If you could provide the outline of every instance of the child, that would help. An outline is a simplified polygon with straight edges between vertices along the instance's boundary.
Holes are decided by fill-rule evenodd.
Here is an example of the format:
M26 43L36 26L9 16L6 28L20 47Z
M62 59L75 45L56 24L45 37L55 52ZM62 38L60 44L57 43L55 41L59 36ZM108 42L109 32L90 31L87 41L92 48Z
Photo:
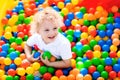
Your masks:
M33 54L31 54L31 49L32 51L31 47L35 45L37 45L39 49L43 50L44 51L50 51L52 55L58 59L61 59L61 61L56 61L52 62L48 60L48 58L43 59L41 56L42 56L41 54L40 59L45 65L57 68L67 68L71 66L71 60L70 60L72 56L71 50L71 46L69 40L63 36L63 35L58 32L58 28L61 26L63 26L63 19L59 14L59 13L52 9L53 8L48 7L44 9L35 14L34 19L33 17L33 21L31 25L31 31L30 31L32 35L27 41L25 47L25 53L28 60L34 62L34 61L38 61L38 57L37 59L33 58Z

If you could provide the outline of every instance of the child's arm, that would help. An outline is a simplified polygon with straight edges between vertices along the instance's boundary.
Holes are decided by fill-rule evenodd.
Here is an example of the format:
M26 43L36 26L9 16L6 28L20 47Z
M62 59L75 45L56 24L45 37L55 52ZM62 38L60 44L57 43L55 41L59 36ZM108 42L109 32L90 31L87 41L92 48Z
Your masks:
M49 61L47 57L44 59L41 57L41 61L48 66L54 67L57 68L67 68L71 66L71 60L70 59L58 61L52 62Z
M39 60L37 59L39 58L34 59L36 58L33 58L33 54L31 54L32 50L32 48L26 44L25 45L24 49L27 59L32 62Z

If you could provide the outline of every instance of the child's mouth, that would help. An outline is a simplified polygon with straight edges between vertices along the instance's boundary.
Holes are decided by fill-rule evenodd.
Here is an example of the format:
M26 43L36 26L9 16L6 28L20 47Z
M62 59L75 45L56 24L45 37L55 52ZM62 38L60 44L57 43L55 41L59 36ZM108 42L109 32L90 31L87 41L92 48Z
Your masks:
M50 37L47 38L51 39L54 39L56 37L54 36Z

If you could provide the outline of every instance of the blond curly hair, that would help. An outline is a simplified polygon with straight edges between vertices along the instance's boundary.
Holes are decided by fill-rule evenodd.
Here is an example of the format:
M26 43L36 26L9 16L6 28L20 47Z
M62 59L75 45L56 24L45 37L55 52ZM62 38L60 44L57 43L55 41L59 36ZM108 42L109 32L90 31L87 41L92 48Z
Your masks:
M43 20L48 20L55 25L55 26L60 27L64 25L63 21L63 17L56 11L50 7L47 7L43 9L44 10L38 11L33 17L33 21L32 19L30 33L32 34L37 32L39 28L40 27L42 27L40 25L45 21Z

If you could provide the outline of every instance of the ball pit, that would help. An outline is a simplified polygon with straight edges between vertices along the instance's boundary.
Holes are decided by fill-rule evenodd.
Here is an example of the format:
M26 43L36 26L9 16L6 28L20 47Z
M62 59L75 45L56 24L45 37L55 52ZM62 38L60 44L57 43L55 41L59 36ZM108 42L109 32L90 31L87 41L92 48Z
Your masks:
M13 1L11 0L10 3L14 3L13 4L10 9L6 10L10 5L5 0L7 6L2 9L1 5L2 1L0 1L0 10L4 11L6 14L2 13L2 19L0 15L0 19L1 21L0 26L0 80L43 80L41 79L48 80L108 80L119 80L120 78L120 39L119 40L120 32L120 2L116 0L117 1L107 0L92 0L91 2L88 0L27 0ZM63 69L59 69L51 67L45 65L41 62L37 62L29 63L26 59L26 57L23 48L24 50L24 45L30 35L29 31L31 26L30 27L30 23L32 20L33 15L38 11L47 6L51 6L54 9L60 13L64 20L63 20L65 25L60 28L59 31L62 34L71 42L72 57L71 62L71 67ZM43 58L47 57L50 61L55 61L56 59L49 51L45 51L42 56ZM33 49L34 54L34 58L38 58L41 54L36 47L35 50ZM39 71L39 73L43 76L37 77L39 76L34 76L34 71ZM49 2L44 2L47 1Z

